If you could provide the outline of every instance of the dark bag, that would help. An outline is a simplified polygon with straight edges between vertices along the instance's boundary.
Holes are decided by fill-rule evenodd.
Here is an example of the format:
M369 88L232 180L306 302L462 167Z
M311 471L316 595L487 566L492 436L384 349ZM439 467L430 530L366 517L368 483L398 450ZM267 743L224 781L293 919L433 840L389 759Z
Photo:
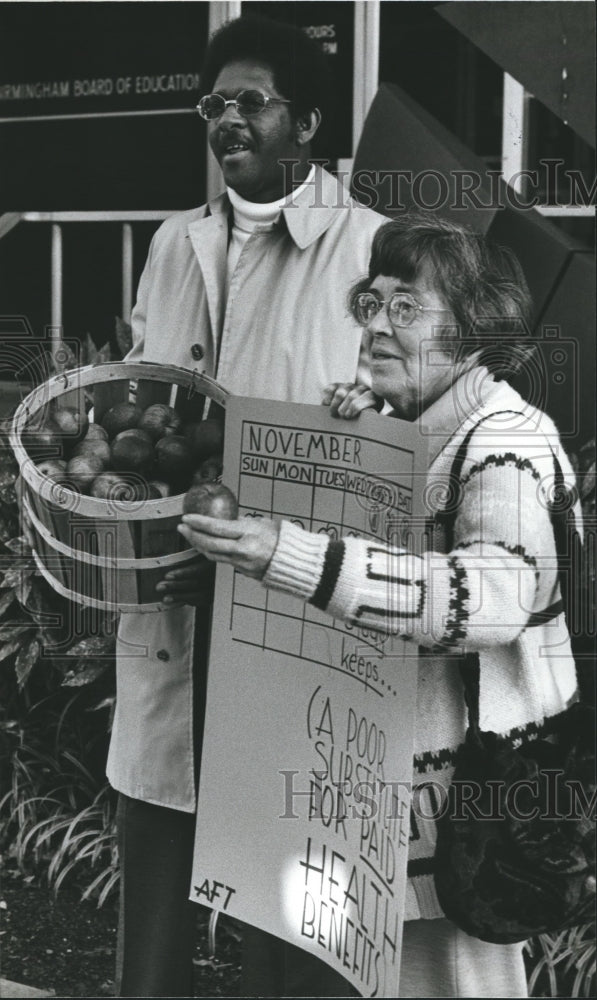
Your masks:
M479 659L476 653L459 658L468 712L468 728L464 744L459 749L445 813L438 819L435 861L435 884L439 902L446 916L470 935L492 943L514 943L542 933L576 926L593 918L595 905L595 750L594 712L591 695L595 657L594 641L573 624L573 611L584 595L582 544L575 527L573 505L555 454L555 495L549 507L558 560L558 579L579 682L580 700L544 726L540 737L523 741L479 729ZM458 483L467 445L475 428L469 432L456 457L452 471ZM445 510L442 518L449 537L456 513ZM561 604L536 617L535 625L562 610Z

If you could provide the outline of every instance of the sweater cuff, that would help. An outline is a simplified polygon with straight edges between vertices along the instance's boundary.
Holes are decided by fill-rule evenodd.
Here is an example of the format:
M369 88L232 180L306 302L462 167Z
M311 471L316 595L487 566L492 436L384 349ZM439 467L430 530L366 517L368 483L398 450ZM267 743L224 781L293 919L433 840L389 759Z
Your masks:
M313 534L287 521L281 521L279 537L276 549L262 580L264 585L287 591L305 600L309 599L317 589L323 570L326 551L330 540L327 534Z

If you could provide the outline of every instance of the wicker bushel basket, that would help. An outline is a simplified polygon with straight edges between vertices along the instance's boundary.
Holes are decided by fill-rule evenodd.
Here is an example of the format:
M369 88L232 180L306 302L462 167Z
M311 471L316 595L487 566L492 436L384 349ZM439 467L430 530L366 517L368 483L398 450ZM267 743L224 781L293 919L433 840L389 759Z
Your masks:
M93 421L100 422L104 413L117 403L133 401L145 408L153 403L165 403L175 408L183 420L202 420L211 401L225 408L228 393L209 377L174 366L146 363L130 364L125 362L89 366L60 374L34 389L16 409L9 438L20 467L22 509L32 537L35 561L42 575L59 594L83 605L107 611L134 612L153 612L166 609L157 599L155 587L169 569L181 565L197 556L176 530L182 516L183 494L152 500L104 500L78 493L42 475L26 450L23 438L28 423L46 411L52 400L87 413L93 407Z

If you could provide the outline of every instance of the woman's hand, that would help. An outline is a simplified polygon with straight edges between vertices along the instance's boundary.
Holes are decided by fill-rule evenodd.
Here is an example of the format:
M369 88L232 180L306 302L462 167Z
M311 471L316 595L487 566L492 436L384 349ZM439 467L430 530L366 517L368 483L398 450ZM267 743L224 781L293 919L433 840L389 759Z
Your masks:
M383 406L383 400L365 385L352 383L332 383L323 389L322 404L329 406L332 415L346 419L354 419L365 409L372 408L379 412Z
M279 525L270 519L246 517L235 520L224 520L196 514L183 515L183 523L178 526L178 530L188 542L208 559L231 564L245 575L257 579L262 578L270 562L277 545L279 532Z

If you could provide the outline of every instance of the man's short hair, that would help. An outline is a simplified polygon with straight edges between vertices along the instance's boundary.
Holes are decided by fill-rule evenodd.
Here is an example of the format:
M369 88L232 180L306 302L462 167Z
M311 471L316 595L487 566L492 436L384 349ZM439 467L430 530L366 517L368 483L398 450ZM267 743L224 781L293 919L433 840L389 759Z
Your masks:
M256 15L247 15L228 22L211 37L206 50L201 78L202 94L212 92L216 80L223 67L232 62L243 60L249 60L268 67L272 72L275 86L280 95L292 101L291 114L294 119L318 107L324 116L331 89L331 76L325 56L317 42L307 36L303 30L292 25Z
M350 290L349 305L353 312L358 293L367 289L379 274L401 279L409 283L415 281L425 263L429 264L437 287L455 317L458 330L447 328L443 337L456 347L456 357L479 353L479 363L484 364L497 376L506 377L523 368L535 351L536 346L531 336L529 326L532 303L527 283L519 261L510 249L494 243L483 235L433 214L407 213L381 226L373 238L368 277L361 280Z

